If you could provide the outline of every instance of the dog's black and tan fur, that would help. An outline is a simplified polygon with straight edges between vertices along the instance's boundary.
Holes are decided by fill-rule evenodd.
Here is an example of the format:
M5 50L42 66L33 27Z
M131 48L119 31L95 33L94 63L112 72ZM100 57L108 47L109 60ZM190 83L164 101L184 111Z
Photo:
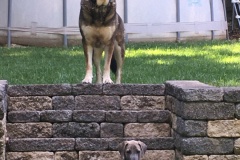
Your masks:
M121 75L124 56L125 51L124 36L124 25L121 18L116 12L116 0L81 0L81 9L79 19L79 24L80 30L82 37L82 42L84 50L86 61L86 73L85 77L82 82L85 83L92 83L93 74L92 67L92 61L96 68L96 75L97 83L113 83L110 77L110 69L114 72L116 76L116 83L121 83ZM100 64L103 51L105 51L105 61L103 74L102 76Z

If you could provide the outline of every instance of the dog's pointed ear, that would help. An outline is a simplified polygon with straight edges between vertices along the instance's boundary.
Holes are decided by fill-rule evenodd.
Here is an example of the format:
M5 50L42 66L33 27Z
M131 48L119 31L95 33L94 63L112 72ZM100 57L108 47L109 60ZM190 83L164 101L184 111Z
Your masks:
M145 153L147 149L147 145L144 143L140 141L138 141L138 145L140 146L141 150L141 156L142 158Z
M125 152L124 154L125 150L126 146L127 148L128 142L126 141L123 142L118 145L118 150L120 153L122 159L124 159L124 156Z

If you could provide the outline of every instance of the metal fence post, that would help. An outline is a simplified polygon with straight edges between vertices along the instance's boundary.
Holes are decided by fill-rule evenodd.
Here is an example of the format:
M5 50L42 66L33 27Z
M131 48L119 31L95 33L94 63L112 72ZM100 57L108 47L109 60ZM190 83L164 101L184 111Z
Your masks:
M176 14L177 14L176 17L177 22L180 22L181 21L180 14L181 13L180 10L180 0L177 0L176 3L176 11L177 9ZM177 42L180 42L181 36L180 32L177 32Z
M7 36L7 43L9 49L11 46L11 25L12 11L12 0L8 0L8 24L7 28L8 26L7 33L8 31Z
M65 31L65 27L67 27L67 1L65 0L63 0L63 26ZM68 42L67 35L68 34L64 33L63 38L64 47L68 47Z
M124 0L124 24L127 23L128 23L128 1L126 0ZM128 35L126 32L125 37L125 41L128 42Z
M210 5L211 19L212 23L214 20L214 11L213 0L210 0ZM211 32L211 40L214 40L215 36L215 34L213 30Z

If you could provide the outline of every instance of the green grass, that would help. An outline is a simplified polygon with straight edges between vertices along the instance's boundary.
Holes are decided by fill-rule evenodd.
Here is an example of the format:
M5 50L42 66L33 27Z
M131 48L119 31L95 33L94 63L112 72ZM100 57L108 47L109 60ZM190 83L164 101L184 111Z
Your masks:
M217 86L240 86L240 42L234 41L202 41L200 42L174 43L163 43L157 42L153 43L131 43L126 45L126 56L124 66L122 83L145 83L152 84L163 83L167 80L198 80L202 82ZM84 76L85 72L85 62L82 47L72 47L67 49L61 48L40 48L36 47L16 48L11 48L11 49L0 47L0 79L8 80L10 84L45 84L68 83L80 83Z

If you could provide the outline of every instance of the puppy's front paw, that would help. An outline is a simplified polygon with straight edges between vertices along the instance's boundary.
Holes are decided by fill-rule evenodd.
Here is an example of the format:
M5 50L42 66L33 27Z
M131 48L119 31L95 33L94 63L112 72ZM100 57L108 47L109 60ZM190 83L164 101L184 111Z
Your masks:
M92 78L90 77L85 77L82 81L82 83L87 84L91 84L92 82Z
M112 82L111 78L105 78L107 79L103 79L103 84L113 84L113 80Z

